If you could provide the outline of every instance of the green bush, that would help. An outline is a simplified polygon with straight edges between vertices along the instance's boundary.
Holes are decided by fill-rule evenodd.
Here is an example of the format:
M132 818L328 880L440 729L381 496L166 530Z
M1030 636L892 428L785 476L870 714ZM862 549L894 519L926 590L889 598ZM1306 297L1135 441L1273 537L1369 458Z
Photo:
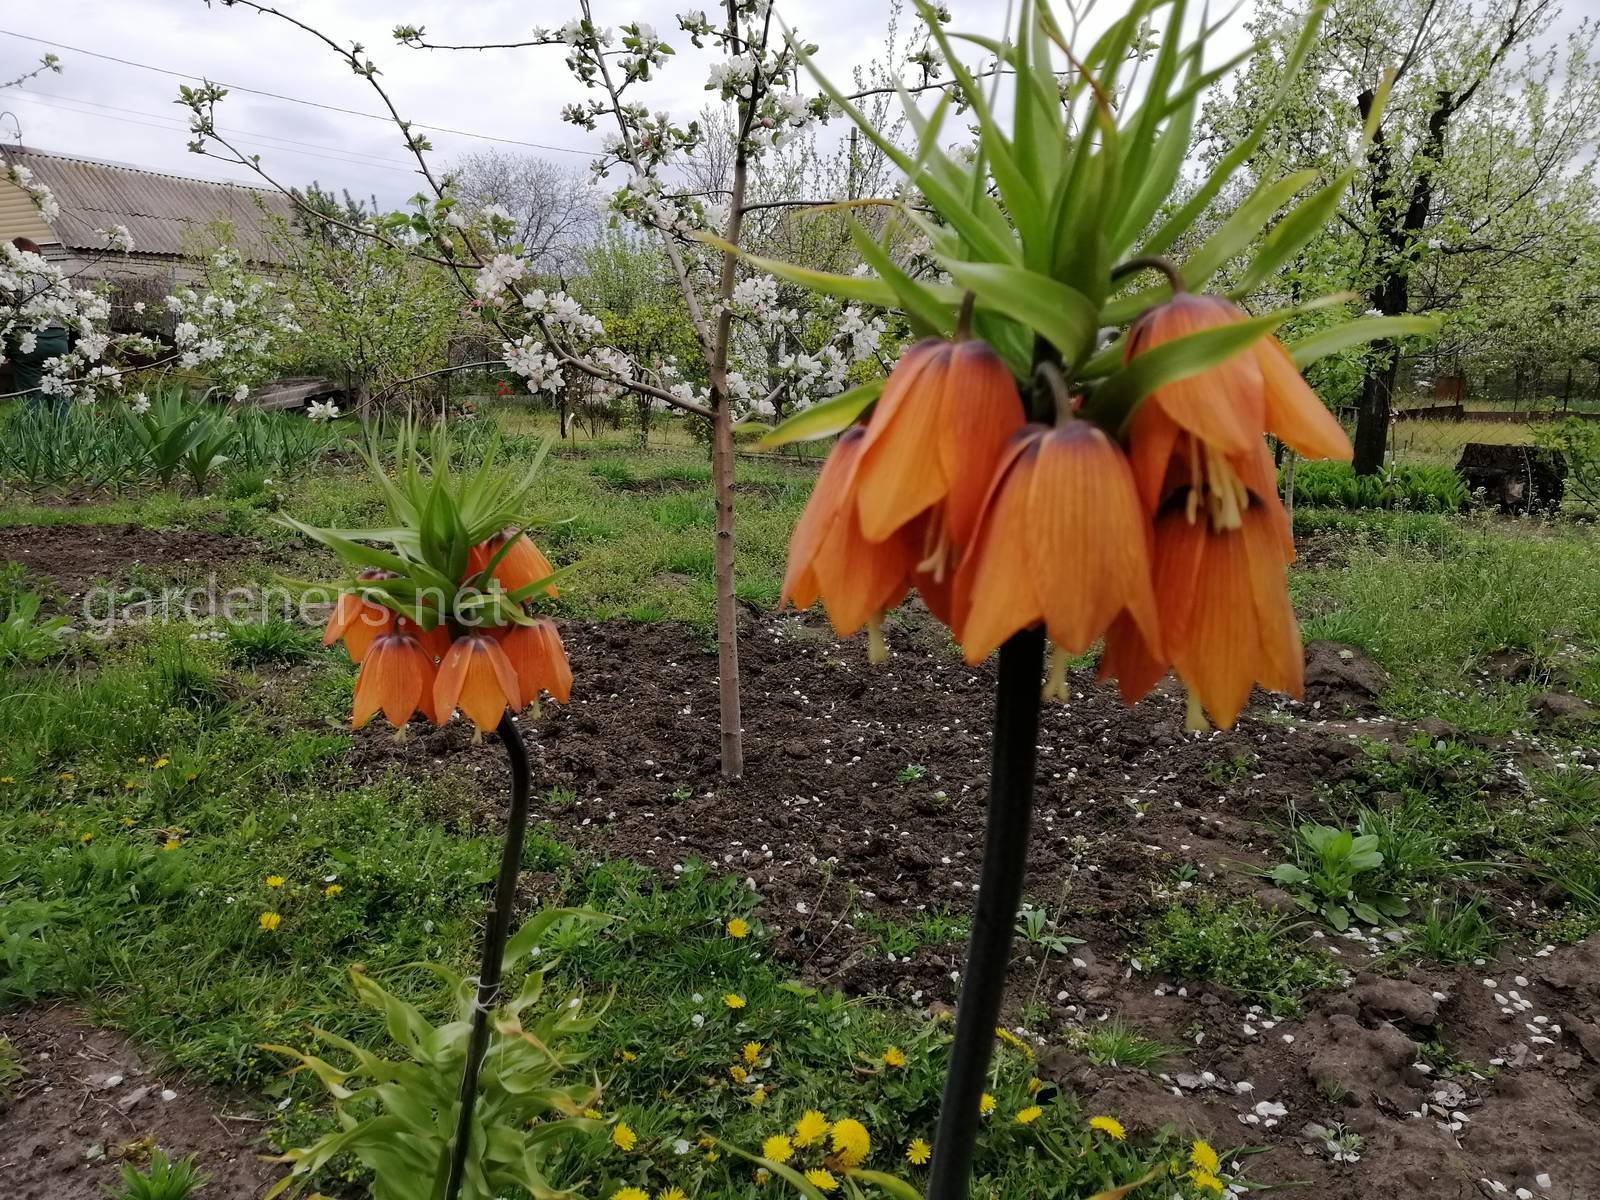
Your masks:
M1600 511L1600 422L1571 417L1561 423L1537 430L1536 439L1539 446L1559 450L1567 464L1567 497L1594 511Z
M1470 496L1459 478L1451 469L1434 466L1392 466L1375 475L1358 476L1349 464L1327 461L1301 461L1295 465L1294 498L1297 506L1361 509L1406 509L1428 512L1457 512L1467 507Z

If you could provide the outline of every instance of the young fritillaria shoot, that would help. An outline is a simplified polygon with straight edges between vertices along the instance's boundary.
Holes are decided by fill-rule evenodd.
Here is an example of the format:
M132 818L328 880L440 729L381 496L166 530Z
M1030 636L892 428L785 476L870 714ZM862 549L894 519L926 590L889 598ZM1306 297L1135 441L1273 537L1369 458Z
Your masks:
M1022 886L1030 824L1045 634L1055 651L1044 695L1064 700L1066 660L1103 641L1099 669L1132 705L1172 670L1187 691L1189 727L1232 726L1254 686L1299 695L1304 659L1284 573L1295 552L1265 434L1307 457L1349 460L1352 448L1342 428L1300 376L1299 367L1336 348L1426 328L1412 317L1336 323L1286 348L1273 332L1296 315L1347 299L1333 296L1255 317L1238 306L1253 285L1292 258L1326 221L1350 177L1347 172L1280 215L1315 173L1266 180L1202 240L1197 232L1215 197L1259 141L1270 111L1179 204L1171 200L1188 153L1197 98L1220 72L1203 61L1215 26L1193 27L1185 0L1136 0L1088 45L1069 4L1067 26L1044 1L1023 4L1011 41L946 32L944 13L918 3L955 81L929 112L901 93L918 152L900 152L820 74L822 90L906 172L906 196L886 221L881 242L857 224L855 240L877 277L844 277L763 259L773 273L842 297L901 308L924 340L908 348L884 384L863 386L780 426L768 442L839 435L792 539L783 599L805 607L820 599L841 637L868 628L871 658L883 658L882 617L915 589L976 665L1000 648L991 787L981 881L927 1196L965 1197L979 1109ZM917 282L894 263L893 236L908 227L924 236L950 283ZM977 141L966 154L948 152L942 122L954 105L970 111ZM995 56L997 72L971 73L954 50L964 40ZM1319 7L1292 52L1285 78L1292 79L1317 33ZM1223 266L1243 262L1232 295L1205 291ZM997 103L994 73L1011 77L1009 113Z

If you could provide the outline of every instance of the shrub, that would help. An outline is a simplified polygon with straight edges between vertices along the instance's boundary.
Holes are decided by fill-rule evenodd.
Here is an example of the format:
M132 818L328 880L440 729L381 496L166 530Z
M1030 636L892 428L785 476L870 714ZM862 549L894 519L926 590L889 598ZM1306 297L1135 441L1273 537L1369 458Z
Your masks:
M1560 451L1567 465L1567 497L1593 511L1600 511L1600 422L1571 417L1563 422L1536 430L1536 441L1540 446Z

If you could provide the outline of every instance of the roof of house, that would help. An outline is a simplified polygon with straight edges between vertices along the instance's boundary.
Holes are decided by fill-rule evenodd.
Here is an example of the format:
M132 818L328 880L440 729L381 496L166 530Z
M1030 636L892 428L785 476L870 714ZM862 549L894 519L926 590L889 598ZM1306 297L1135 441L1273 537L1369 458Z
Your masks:
M267 189L195 179L114 163L51 153L27 147L7 146L0 153L8 161L28 167L38 181L51 188L61 211L51 226L62 244L72 249L101 250L108 244L95 230L123 224L132 236L135 254L189 257L195 252L194 239L215 221L225 220L232 224L237 247L248 260L269 261L278 259L268 237L268 218L290 215L293 203L280 193Z

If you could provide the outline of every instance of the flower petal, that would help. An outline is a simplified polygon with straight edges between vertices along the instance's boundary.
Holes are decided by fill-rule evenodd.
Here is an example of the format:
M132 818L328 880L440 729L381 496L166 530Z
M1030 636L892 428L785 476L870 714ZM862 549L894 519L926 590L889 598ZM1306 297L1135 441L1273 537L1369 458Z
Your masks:
M1043 429L1031 425L1014 438L996 473L970 546L957 573L955 603L958 636L968 664L980 663L1011 635L1042 620L1043 612L1036 586L1030 491Z
M1265 393L1265 427L1303 457L1349 462L1353 454L1351 442L1338 421L1307 384L1290 357L1275 337L1269 336L1253 348L1263 378Z
M1133 474L1123 454L1101 430L1085 421L1074 420L1041 436L1030 487L1037 592L1052 643L1072 654L1083 654L1124 609L1130 611L1148 643L1159 644L1154 598L1150 582L1149 527L1141 508Z
M951 352L951 343L927 339L906 351L890 376L870 418L862 454L856 502L863 536L871 542L882 542L945 495L948 486L938 460L938 413Z

